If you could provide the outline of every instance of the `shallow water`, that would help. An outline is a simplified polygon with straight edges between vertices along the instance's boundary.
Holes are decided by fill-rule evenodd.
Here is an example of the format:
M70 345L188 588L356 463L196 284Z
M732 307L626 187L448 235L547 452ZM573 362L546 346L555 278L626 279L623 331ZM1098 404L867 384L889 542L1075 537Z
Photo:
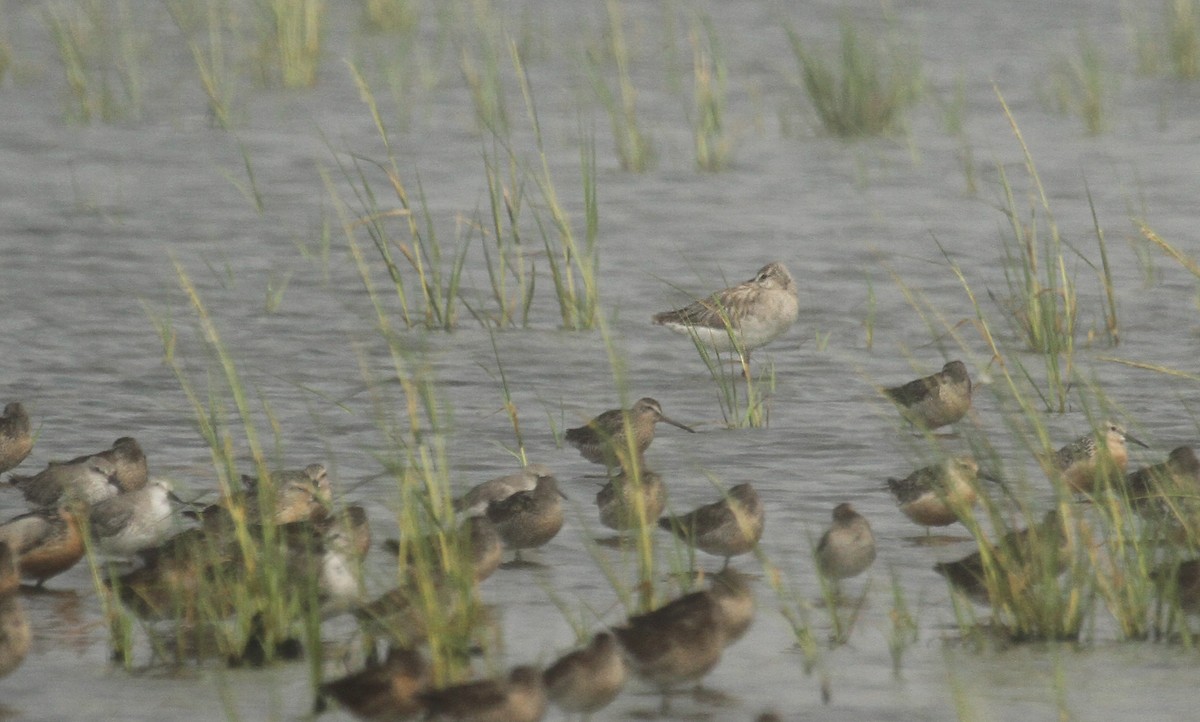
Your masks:
M777 14L811 38L834 38L841 3L767 5L742 1L708 4L730 66L728 113L738 139L731 168L716 174L695 171L687 120L690 49L680 32L684 92L669 89L659 4L626 2L641 120L656 143L657 166L641 176L619 171L608 127L572 52L600 33L603 6L529 1L506 15L542 40L529 64L554 179L580 227L577 138L581 124L597 136L602 309L627 366L628 399L650 394L697 435L662 426L648 459L669 485L672 509L686 510L717 496L710 482L754 481L768 508L762 551L809 600L818 594L808 550L837 502L850 501L870 519L881 547L870 577L849 582L852 593L868 587L866 607L847 645L823 654L820 672L808 677L770 588L757 584L760 613L748 636L732 647L704 685L730 696L726 707L680 698L672 706L677 719L748 719L770 707L793 719L1046 718L1061 709L1078 718L1192 717L1197 655L1164 645L1112 643L1107 613L1097 607L1097 644L1030 646L979 654L959 645L949 593L931 565L974 548L961 526L947 530L964 541L933 548L908 541L922 533L898 512L882 481L928 462L936 453L907 431L874 390L940 368L944 347L982 381L990 352L968 324L958 328L967 349L937 343L890 276L891 270L953 325L975 313L934 241L940 242L981 296L996 333L1009 333L982 289L1004 293L1000 165L1024 194L1023 158L992 88L1002 91L1030 147L1063 235L1094 263L1098 257L1086 192L1105 230L1118 296L1122 343L1081 348L1078 361L1152 449L1136 451L1134 464L1161 460L1169 449L1197 438L1195 384L1103 360L1107 355L1192 371L1198 341L1195 279L1154 250L1148 272L1139 261L1131 213L1194 255L1195 189L1200 186L1200 86L1135 74L1119 3L960 3L938 0L896 9L898 23L920 41L930 90L945 99L963 82L965 136L974 158L979 194L969 194L961 160L964 141L947 132L932 101L913 112L909 139L844 144L815 130ZM325 462L346 502L366 504L378 540L394 534L396 493L374 456L389 445L374 420L374 393L401 407L397 383L371 388L362 374L388 379L390 361L317 168L334 166L333 148L382 160L381 142L340 58L374 58L388 38L362 34L353 11L333 7L320 81L313 91L243 88L236 135L210 127L189 54L159 3L133 3L145 43L147 98L141 120L79 127L64 120L65 86L35 1L0 7L14 61L0 98L0 399L25 401L40 435L22 473L134 434L146 450L153 470L194 495L216 488L209 457L146 309L169 314L195 383L211 368L172 263L192 278L245 379L281 423L276 458L289 467ZM554 467L575 510L560 536L536 554L546 571L500 570L482 589L502 612L506 663L549 662L575 642L547 588L580 612L619 622L614 596L582 541L596 532L593 468L551 434L619 403L602 334L562 332L542 261L530 328L488 334L463 310L455 333L407 331L402 338L429 367L453 419L446 446L458 489L510 471L512 438L498 381L497 352L519 411L529 458ZM79 567L50 582L55 593L25 595L37 642L25 665L0 683L0 719L294 719L308 714L312 696L304 663L260 671L121 669L108 662L107 635L86 568ZM725 430L711 382L688 340L649 325L649 316L695 294L743 279L772 258L787 262L800 285L801 317L794 330L754 358L775 364L777 385L766 430ZM453 51L434 67L438 82L412 91L409 125L392 127L391 139L410 189L420 180L444 243L455 238L455 221L487 205L480 149L484 149ZM1081 28L1101 45L1120 84L1109 133L1089 139L1078 119L1053 113L1038 95L1057 54L1072 51ZM995 443L1008 478L1025 479L1036 501L1049 504L1050 486L1002 421L1000 397L984 387L970 425ZM891 570L898 577L920 628L897 677L888 652ZM1071 256L1081 295L1081 337L1103 326L1093 268ZM1079 405L1046 421L1056 444L1068 442L1089 426ZM622 719L658 706L634 685L598 718ZM465 298L486 305L487 274L477 245L468 257ZM507 98L516 146L533 149L519 95ZM234 183L247 183L238 143L243 143L264 201L260 213ZM370 591L384 590L393 570L375 553L365 570ZM297 247L318 248L324 223L332 228L329 259L306 258ZM877 297L873 346L867 347L868 277ZM335 619L324 632L331 645L345 641L353 626ZM17 495L0 493L2 519L24 511ZM278 309L268 309L267 287L287 282ZM399 117L381 82L377 88L386 117ZM813 613L819 638L829 622Z

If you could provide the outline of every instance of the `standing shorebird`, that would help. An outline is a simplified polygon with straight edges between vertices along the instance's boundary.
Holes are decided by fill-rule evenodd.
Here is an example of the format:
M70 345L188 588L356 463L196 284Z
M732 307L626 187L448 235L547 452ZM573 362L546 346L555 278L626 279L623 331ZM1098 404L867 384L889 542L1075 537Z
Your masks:
M691 335L700 342L718 351L732 351L739 354L744 369L748 374L750 352L769 343L787 331L798 317L799 307L796 286L786 267L781 262L773 262L761 268L752 279L738 285L721 290L681 308L656 314L652 318L653 323L664 326L678 333Z
M3 414L0 418L0 473L6 472L18 466L30 454L33 444L30 419L21 402L10 402L4 407Z
M885 389L884 393L896 404L905 418L920 429L931 430L957 422L965 416L971 405L972 383L965 365L958 359L945 364L940 372L914 380L900 386Z
M698 508L686 514L661 518L658 523L661 528L670 531L690 545L715 556L723 556L727 567L731 557L752 551L762 536L765 519L765 510L761 499L750 483L744 483L731 488L725 497L718 501Z
M565 440L578 449L583 457L593 463L605 465L608 469L619 468L627 470L633 457L640 460L654 438L656 424L661 421L695 434L695 430L664 415L658 400L646 397L638 400L628 411L621 409L608 410L591 420L583 426L566 430ZM632 440L627 436L627 432L632 433Z
M755 611L753 595L745 577L731 567L715 575L710 589L690 593L674 600L653 611L629 618L625 624L612 629L623 650L628 667L638 677L658 690L662 696L660 714L669 713L669 695L672 688L686 682L698 681L716 666L724 649L742 636L751 624Z
M601 523L608 528L619 532L639 529L642 524L654 524L666 505L665 487L659 474L643 467L636 476L624 471L604 485L595 497Z
M547 543L558 534L565 522L561 499L566 497L560 492L555 476L540 476L534 490L517 492L506 498L488 505L486 514L505 544L516 551L516 561L521 561L521 550L539 547Z
M22 578L34 580L38 588L49 579L71 568L85 555L85 545L81 527L82 517L88 513L86 503L74 499L58 509L45 508L18 516L0 525L0 541L7 544L15 556L19 574Z
M976 482L979 477L1000 483L991 476L980 473L977 461L969 454L949 458L941 463L918 469L904 479L887 478L887 486L900 504L900 510L913 521L928 528L934 526L947 526L956 522L971 509L978 497Z
M1129 434L1120 426L1107 420L1103 426L1103 436L1099 441L1097 433L1088 434L1061 448L1053 455L1037 454L1051 479L1061 478L1072 492L1079 494L1092 493L1097 480L1106 474L1123 473L1128 464L1127 440L1147 448L1146 444Z
M556 661L543 672L543 682L549 699L564 711L581 713L587 715L605 707L617 696L623 687L626 677L626 669L614 636L607 631L595 634L587 647L570 652Z
M1191 446L1180 446L1171 451L1166 461L1137 470L1126 477L1126 489L1134 509L1145 518L1158 521L1176 521L1190 526L1200 521L1200 461Z
M543 464L536 463L526 465L521 471L486 481L473 487L460 497L453 501L454 510L469 516L485 515L488 504L504 499L519 491L529 491L534 489L539 478L545 476L553 476L553 472Z
M28 653L32 642L32 634L19 598L19 580L15 564L15 554L8 544L0 541L0 678L7 676L20 665Z
M173 522L171 501L178 501L168 481L156 480L139 490L118 495L94 505L89 516L91 532L101 551L116 556L131 556L142 550L156 546L163 541L171 529Z
M815 552L818 568L821 574L836 585L840 580L857 576L870 567L876 556L875 540L869 522L848 503L839 503L832 512L833 524L822 535Z
M513 669L505 680L481 680L425 692L419 696L427 713L423 719L428 721L461 722L535 722L544 716L547 700L541 672L534 667L522 666Z

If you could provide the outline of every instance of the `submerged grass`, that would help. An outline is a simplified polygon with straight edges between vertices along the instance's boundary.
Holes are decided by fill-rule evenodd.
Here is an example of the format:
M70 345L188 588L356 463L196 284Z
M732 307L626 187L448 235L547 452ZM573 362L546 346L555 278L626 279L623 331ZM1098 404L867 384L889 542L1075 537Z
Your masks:
M608 52L615 64L616 86L615 92L610 86L606 71L600 58L590 54L585 57L584 62L594 90L611 122L617 156L622 169L637 173L648 171L654 162L653 144L640 127L637 109L637 93L632 81L629 50L625 37L623 12L619 0L606 0Z

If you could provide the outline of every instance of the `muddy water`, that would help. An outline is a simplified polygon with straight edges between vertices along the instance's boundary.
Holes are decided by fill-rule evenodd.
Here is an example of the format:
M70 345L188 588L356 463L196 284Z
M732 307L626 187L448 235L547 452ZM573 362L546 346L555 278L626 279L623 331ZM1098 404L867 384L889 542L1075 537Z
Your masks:
M552 167L569 208L581 224L577 140L581 124L597 136L602 307L627 368L628 397L655 396L671 416L699 427L694 437L664 426L648 457L682 510L714 498L710 476L727 485L753 480L768 505L763 551L805 599L818 595L808 550L837 502L850 500L873 524L881 552L869 578L848 584L868 600L848 645L823 653L821 671L808 677L770 588L759 582L757 623L704 682L726 700L675 700L676 719L748 719L770 707L792 719L1047 718L1062 708L1079 718L1190 717L1197 657L1162 645L1114 643L1105 611L1097 611L1098 643L1081 648L1035 645L980 655L958 645L949 593L930 565L971 551L967 539L933 548L910 541L921 532L900 515L881 483L935 456L881 404L872 385L898 383L958 355L986 383L988 350L969 325L958 326L965 348L935 342L890 275L892 271L952 325L975 314L934 240L962 268L1007 348L1017 347L985 288L1004 293L1000 164L1023 195L1023 158L995 96L995 82L1021 125L1065 238L1098 263L1087 189L1109 242L1123 343L1080 348L1079 364L1153 448L1136 459L1157 462L1171 447L1196 440L1194 384L1104 361L1108 355L1194 371L1198 323L1195 279L1151 250L1144 266L1129 215L1143 215L1160 234L1195 254L1195 189L1200 186L1196 87L1135 74L1119 3L937 2L897 9L897 22L921 44L930 91L948 103L961 81L963 136L950 134L934 102L917 108L908 138L848 145L822 135L796 86L796 68L777 18L784 15L805 37L834 39L840 4L714 3L708 6L729 61L728 121L738 140L730 169L714 174L695 171L686 116L690 50L680 32L683 93L671 89L658 4L625 3L641 120L656 146L657 166L641 176L619 171L606 119L594 104L573 51L601 34L601 5L531 2L507 15L541 40L529 64ZM387 443L373 421L372 394L400 401L395 383L372 389L362 374L387 379L389 361L318 171L351 151L382 159L377 133L340 58L374 58L387 39L361 33L354 12L333 8L319 85L308 92L242 87L237 135L210 128L187 50L158 3L136 3L147 93L141 119L83 127L64 121L65 85L35 1L2 8L14 60L0 98L0 398L24 400L40 433L22 472L135 434L153 468L196 496L215 487L206 451L145 309L171 317L179 353L198 381L209 366L173 263L193 279L248 383L267 401L282 427L276 457L290 466L327 462L347 501L366 504L379 539L393 533L395 493L374 457ZM556 469L576 510L563 532L537 555L545 571L501 570L482 590L501 609L508 662L548 662L575 641L547 589L600 624L619 621L613 595L582 541L595 532L593 466L555 445L550 426L573 425L619 401L601 335L560 331L543 262L530 328L496 333L495 343L521 417L529 456ZM293 719L307 714L312 696L304 664L258 671L120 669L109 664L106 632L86 569L76 568L24 600L38 639L23 667L0 683L0 719ZM696 294L744 278L772 258L786 261L800 285L801 319L791 333L757 356L778 372L769 429L725 430L707 374L687 340L648 325L649 315L680 300L672 284ZM412 90L391 138L407 181L422 184L443 240L487 201L479 136L455 55L425 60L437 81ZM430 369L454 418L447 445L457 484L465 487L514 468L491 337L464 312L455 333L405 332L405 342ZM1117 90L1108 133L1089 139L1077 118L1055 114L1042 99L1049 70L1084 29L1104 49ZM1050 488L999 416L1004 401L985 384L970 428L999 448L1005 472L1046 504ZM896 676L888 651L891 571L899 579L920 630ZM1070 256L1081 294L1081 337L1102 325L1093 268ZM1084 432L1087 420L1078 404L1046 421L1060 444ZM477 246L467 262L465 298L486 304L487 275ZM599 717L620 719L658 706L634 686ZM508 103L517 147L532 149L519 94ZM392 570L376 555L365 572L372 592L385 588ZM253 167L264 210L248 201L240 141ZM335 621L324 632L331 645L346 641L352 626ZM300 251L319 248L324 224L333 228L328 258ZM874 288L873 345L867 345L868 285ZM24 511L15 495L3 494L2 518ZM281 302L270 307L267 289L285 282ZM819 639L827 635L827 616L811 615ZM381 88L384 115L401 115Z

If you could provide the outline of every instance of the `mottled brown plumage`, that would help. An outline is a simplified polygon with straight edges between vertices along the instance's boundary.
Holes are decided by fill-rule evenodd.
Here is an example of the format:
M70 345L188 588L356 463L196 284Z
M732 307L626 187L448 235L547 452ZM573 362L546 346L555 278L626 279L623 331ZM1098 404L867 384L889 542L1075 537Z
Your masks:
M49 579L68 570L81 560L85 552L85 545L81 530L81 517L87 514L87 505L77 500L58 508L46 508L18 516L0 525L0 541L8 545L15 556L21 578L32 580L40 587Z
M832 512L833 523L823 534L815 551L818 568L821 574L835 583L840 580L857 576L870 567L876 556L876 545L869 522L848 503L839 503Z
M0 473L6 472L16 467L28 456L32 449L33 443L30 420L26 411L20 402L10 402L4 407L3 414L0 418Z
M971 405L972 383L965 365L958 359L945 364L940 372L914 380L900 386L885 389L885 393L899 408L903 416L917 427L929 430L957 422L966 414Z
M558 534L564 524L564 515L561 500L563 496L554 476L541 476L534 490L518 492L500 501L490 503L487 508L487 517L507 547L515 550L517 560L521 559L521 550L536 548L546 544Z
M615 639L611 633L601 632L593 636L588 646L568 653L549 666L542 675L548 698L564 711L589 714L605 707L619 694L625 682L626 670Z
M636 530L641 523L654 524L666 505L665 487L659 474L644 468L636 476L624 471L604 485L597 494L595 499L601 523L608 528L618 531ZM638 510L639 502L641 506L641 517Z
M693 429L668 417L663 413L659 402L652 398L646 397L638 400L629 410L615 409L604 412L583 426L566 430L565 440L580 451L581 455L590 462L604 465L609 468L627 469L635 458L639 461L654 439L656 424L661 421L693 433ZM627 434L632 432L632 440Z
M420 653L413 649L392 646L383 664L372 666L321 685L320 693L336 700L338 704L360 719L374 721L410 719L423 710L420 694L427 690L431 681L430 669Z
M469 722L535 722L544 716L547 701L540 671L530 666L521 666L513 669L505 680L481 680L427 691L420 696L426 710L426 720Z
M1105 474L1117 475L1124 472L1128 464L1127 440L1146 447L1144 443L1129 434L1120 426L1107 420L1100 429L1104 441L1098 442L1097 433L1088 434L1064 446L1052 455L1038 454L1051 479L1061 479L1072 492L1085 494L1093 491L1098 478Z
M762 535L765 521L765 510L761 499L750 483L744 483L731 488L722 499L700 507L684 515L661 518L658 523L661 528L670 531L693 547L714 555L724 557L726 566L732 556L748 553L754 549Z
M653 323L664 326L678 333L692 335L700 342L719 351L733 351L741 353L746 364L752 350L766 345L786 332L798 317L799 307L796 286L786 267L781 262L773 262L761 268L754 277L738 285L721 290L678 309L656 314L652 317Z

